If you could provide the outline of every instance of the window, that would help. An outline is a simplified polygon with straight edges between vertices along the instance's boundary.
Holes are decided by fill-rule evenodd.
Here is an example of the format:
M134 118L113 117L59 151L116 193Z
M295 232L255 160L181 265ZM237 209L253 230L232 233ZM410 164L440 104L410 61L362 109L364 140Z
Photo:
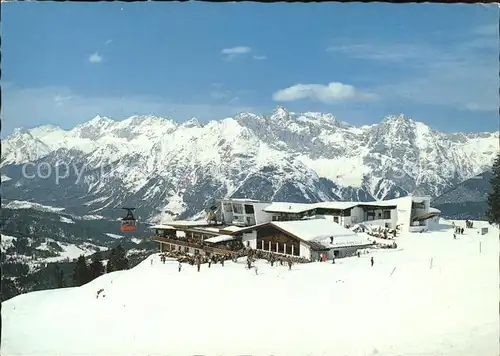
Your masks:
M243 208L241 204L232 204L233 210L234 213L237 214L243 214Z
M254 214L254 209L253 205L245 205L245 213L248 214Z
M384 216L384 219L390 219L391 217L391 212L386 210L386 211L383 212Z
M335 221L333 222L339 223L339 217L338 216L334 216L333 220Z
M224 203L224 211L230 213L232 212L232 207L230 203Z
M412 202L412 209L424 209L425 207L425 203L421 202L423 203Z

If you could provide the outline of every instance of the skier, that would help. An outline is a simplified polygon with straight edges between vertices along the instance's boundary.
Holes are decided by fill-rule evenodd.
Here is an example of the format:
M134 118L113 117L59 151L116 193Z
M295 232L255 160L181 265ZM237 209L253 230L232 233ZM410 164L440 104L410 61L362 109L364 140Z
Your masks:
M182 267L181 262L179 262L178 267L178 271L181 272Z
M96 294L96 299L98 299L100 294L104 292L104 289L99 289Z
M221 259L221 264L223 268L224 266L224 262L225 258L223 256Z
M208 266L210 269L212 261L210 258L208 261Z
M360 252L358 250L357 255L358 259L360 256Z
M288 261L289 271L290 271L292 267L292 262L290 258Z
M332 257L332 264L335 264L335 257Z
M201 263L200 259L198 259L197 264L197 270L199 273L200 269Z
M254 267L255 271L255 274L258 275L258 270L257 266Z
M372 268L374 264L374 259L375 258L371 257L371 264Z
M456 239L456 233L454 233L453 236L454 239Z

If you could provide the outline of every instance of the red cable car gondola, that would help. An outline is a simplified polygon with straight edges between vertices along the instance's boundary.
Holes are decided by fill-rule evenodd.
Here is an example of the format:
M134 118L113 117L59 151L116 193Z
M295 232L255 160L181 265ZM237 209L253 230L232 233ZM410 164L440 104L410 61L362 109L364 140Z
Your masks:
M127 215L121 219L121 231L124 232L136 231L137 228L136 223L137 223L135 218L132 212L136 208L121 208L127 211Z

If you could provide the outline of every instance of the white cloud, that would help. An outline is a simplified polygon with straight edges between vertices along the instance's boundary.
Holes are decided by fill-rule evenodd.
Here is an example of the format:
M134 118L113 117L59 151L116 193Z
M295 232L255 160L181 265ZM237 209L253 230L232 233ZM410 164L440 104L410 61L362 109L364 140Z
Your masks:
M369 43L354 43L333 45L326 48L326 52L337 52L342 54L351 58L359 59L372 60L386 62L399 62L406 63L411 60L418 60L422 58L427 58L435 55L436 50L429 45L423 44L401 43L388 43L369 41Z
M219 100L228 98L229 94L229 92L225 91L221 91L215 90L210 92L210 97L215 100Z
M369 60L390 64L398 72L404 73L404 77L396 77L386 76L383 83L371 88L370 91L395 102L412 102L417 104L446 106L455 109L471 111L498 111L498 89L499 85L498 70L498 25L485 25L463 33L461 37L456 36L454 42L443 46L434 46L428 43L385 43L379 40L367 40L363 43L356 43L350 40L348 44L338 44L328 47L326 51L333 51L351 58Z
M145 95L107 96L97 97L78 94L65 87L17 88L13 84L7 88L2 87L3 102L2 109L3 120L2 125L2 134L9 134L13 128L21 126L30 127L47 124L58 125L66 129L90 119L98 113L119 120L124 119L133 115L150 114L169 118L179 121L183 121L195 116L204 121L228 117L243 111L255 111L255 109L241 104L234 98L228 97L226 102L212 103L209 99L180 103L167 98Z
M265 60L268 58L264 55L255 55L254 54L253 59L258 60Z
M215 82L211 83L211 86L214 88L222 88L224 87L224 83L220 82Z
M236 46L238 47L226 48L221 51L222 54L230 55L239 54L245 54L251 52L251 48L250 47L242 46Z
M56 106L60 106L64 105L65 102L72 99L74 97L70 96L62 96L59 94L57 94L54 98L54 100L56 104Z
M249 54L252 50L250 47L244 46L236 46L238 47L226 48L221 50L221 54L223 55L226 60L232 60L237 57Z
M498 22L493 24L487 24L474 28L472 32L476 35L483 36L498 36L499 32L499 26Z
M89 56L89 62L94 63L101 63L103 61L103 57L96 52Z
M337 82L332 82L327 85L317 84L297 84L281 90L279 90L273 94L273 101L283 102L294 101L304 99L310 99L322 102L328 104L341 101L350 100L372 100L377 98L374 94L359 92L354 86Z

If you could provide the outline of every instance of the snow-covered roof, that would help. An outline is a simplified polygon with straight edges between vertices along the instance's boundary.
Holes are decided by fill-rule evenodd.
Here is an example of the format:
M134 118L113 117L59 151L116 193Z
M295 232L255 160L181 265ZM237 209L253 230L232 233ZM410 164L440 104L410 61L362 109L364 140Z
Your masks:
M176 226L193 226L191 227L200 226L208 226L209 224L210 223L205 220L178 220L170 222L171 225Z
M230 226L229 226L219 229L219 231L224 231L235 232L242 229L243 228L236 226L232 225Z
M337 248L341 247L360 246L369 245L374 244L364 235L356 235L354 236L348 236L334 237L333 243L330 242L330 238L327 238L319 240L314 240L314 242L320 243L323 247L328 248Z
M175 228L171 226L167 225L159 224L157 225L151 226L150 229L156 229L171 230L175 230Z
M370 244L370 241L348 229L332 221L324 219L314 219L312 220L289 221L277 222L272 222L271 224L307 242L318 242L327 247L353 246L358 245ZM333 243L330 243L330 237L333 237Z
M219 232L219 229L218 228L210 227L204 227L200 228L196 227L192 229L195 230L199 230L201 232Z
M288 221L273 221L271 224L296 236L305 241L315 240L318 238L334 236L352 236L357 234L330 220L324 219L312 219L310 220Z
M229 199L223 200L223 202L227 202L244 203L257 203L261 201L253 199L239 198L231 198L233 199Z
M357 206L362 205L387 206L396 205L396 200L389 200L385 201L359 202L338 202L334 201L330 202L308 203L298 203L278 202L272 203L262 210L268 212L300 213L307 211L315 209L326 209L343 210L350 209Z
M440 214L441 212L440 210L432 207L429 208L429 213Z
M234 238L233 236L227 235L218 235L205 240L204 241L212 243L216 243L226 241L233 240Z
M364 202L360 202L355 205L374 206L382 206L380 207L394 206L398 204L398 200L400 199L392 199L388 200L383 200Z
M349 209L361 204L362 203L356 202L322 202L314 204L314 208L323 209L329 209L344 210Z
M263 209L266 212L280 212L295 213L299 213L313 209L314 209L313 204L301 203L276 202L272 203Z

